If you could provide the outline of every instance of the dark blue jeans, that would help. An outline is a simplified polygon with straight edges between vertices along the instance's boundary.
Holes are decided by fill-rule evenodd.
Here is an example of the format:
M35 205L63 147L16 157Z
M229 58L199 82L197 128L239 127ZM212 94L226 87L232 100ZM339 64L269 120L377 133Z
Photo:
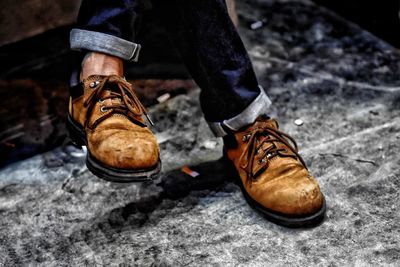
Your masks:
M212 129L217 136L222 136L226 134L222 125L232 130L237 130L242 127L253 122L260 115L266 113L268 108L271 103L268 97L258 83L249 57L239 36L227 12L225 0L83 0L79 14L77 28L71 31L71 48L77 50L95 51L117 56L126 60L137 61L140 49L140 45L136 43L136 35L143 12L151 8L161 19L162 23L161 27L165 27L171 41L175 45L192 77L202 90L200 98L203 112Z

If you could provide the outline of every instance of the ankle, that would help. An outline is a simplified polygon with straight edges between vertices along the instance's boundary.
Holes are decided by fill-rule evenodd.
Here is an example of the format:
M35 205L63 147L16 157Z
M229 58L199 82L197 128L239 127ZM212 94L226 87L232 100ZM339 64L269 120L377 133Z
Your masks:
M81 80L85 79L91 75L114 75L123 76L123 60L120 58L105 54L101 53L93 52L89 52L84 58L82 62L82 66L80 76Z

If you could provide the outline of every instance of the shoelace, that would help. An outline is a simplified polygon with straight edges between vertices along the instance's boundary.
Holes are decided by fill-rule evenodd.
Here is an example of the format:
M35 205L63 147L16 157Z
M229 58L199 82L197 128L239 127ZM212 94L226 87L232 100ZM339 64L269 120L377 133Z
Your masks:
M94 129L99 123L116 113L124 115L129 119L144 126L142 122L138 121L137 117L144 114L151 125L154 125L147 113L145 108L135 94L132 89L129 83L125 81L121 78L116 76L108 76L95 83L93 90L84 102L84 107L88 108L87 114L87 119L84 126L89 126L88 121L98 99L101 103L102 102L108 99L120 99L119 104L108 105L102 107L104 112L110 110L114 111L107 114L101 117L92 124L90 128ZM110 93L108 96L102 97L102 92L109 89Z
M243 142L248 143L239 160L241 168L246 172L248 181L252 181L258 177L262 172L268 168L270 160L279 155L283 156L278 152L287 152L287 148L279 148L275 146L274 142L281 142L295 154L293 155L284 155L289 157L298 158L306 169L306 165L301 157L298 153L298 149L297 144L292 137L282 132L267 125L263 125L253 129L243 135ZM258 161L259 167L254 174L253 172L255 160L255 156L262 152L263 154ZM270 143L273 145L263 151L263 143ZM289 140L293 143L294 147L287 141Z

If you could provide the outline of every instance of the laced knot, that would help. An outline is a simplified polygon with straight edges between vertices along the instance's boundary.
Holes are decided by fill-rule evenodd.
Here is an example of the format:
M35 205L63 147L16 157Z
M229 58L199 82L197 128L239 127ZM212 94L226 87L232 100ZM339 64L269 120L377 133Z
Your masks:
M87 118L89 118L98 100L101 103L108 99L118 99L118 104L114 101L110 104L101 107L101 111L105 112L112 110L98 119L89 128L94 128L102 121L116 113L124 115L129 119L144 126L146 126L137 118L144 114L151 125L154 125L147 113L145 108L137 97L129 83L122 78L115 75L105 77L91 83L90 86L92 90L84 102L84 107L88 107L88 114ZM87 120L84 125L88 125L88 119ZM108 94L104 92L108 90Z
M262 123L244 133L242 141L247 144L239 160L241 168L246 172L248 181L253 181L264 171L268 168L271 159L277 156L286 157L291 157L299 160L306 167L305 163L299 154L297 145L293 138L266 123ZM278 142L284 145L277 145ZM264 144L269 144L269 146L265 146ZM288 141L289 139L293 146ZM256 160L256 155L259 160Z

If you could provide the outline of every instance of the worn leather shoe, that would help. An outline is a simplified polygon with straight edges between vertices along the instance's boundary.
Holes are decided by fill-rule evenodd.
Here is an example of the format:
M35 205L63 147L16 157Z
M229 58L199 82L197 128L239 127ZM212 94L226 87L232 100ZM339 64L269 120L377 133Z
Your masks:
M296 143L291 137L278 129L278 123L272 119L259 117L254 124L248 126L224 138L225 148L225 155L238 174L238 181L247 202L269 220L278 224L290 227L301 227L318 224L323 218L326 208L325 201L317 181L309 172L303 160L298 152Z
M79 146L86 145L88 150L86 164L89 170L99 177L114 182L124 182L147 181L160 172L161 165L157 140L144 121L143 115L147 116L145 109L135 94L131 84L121 77L115 75L107 76L99 76L95 75L89 77L70 90L71 94L67 124L71 139Z

